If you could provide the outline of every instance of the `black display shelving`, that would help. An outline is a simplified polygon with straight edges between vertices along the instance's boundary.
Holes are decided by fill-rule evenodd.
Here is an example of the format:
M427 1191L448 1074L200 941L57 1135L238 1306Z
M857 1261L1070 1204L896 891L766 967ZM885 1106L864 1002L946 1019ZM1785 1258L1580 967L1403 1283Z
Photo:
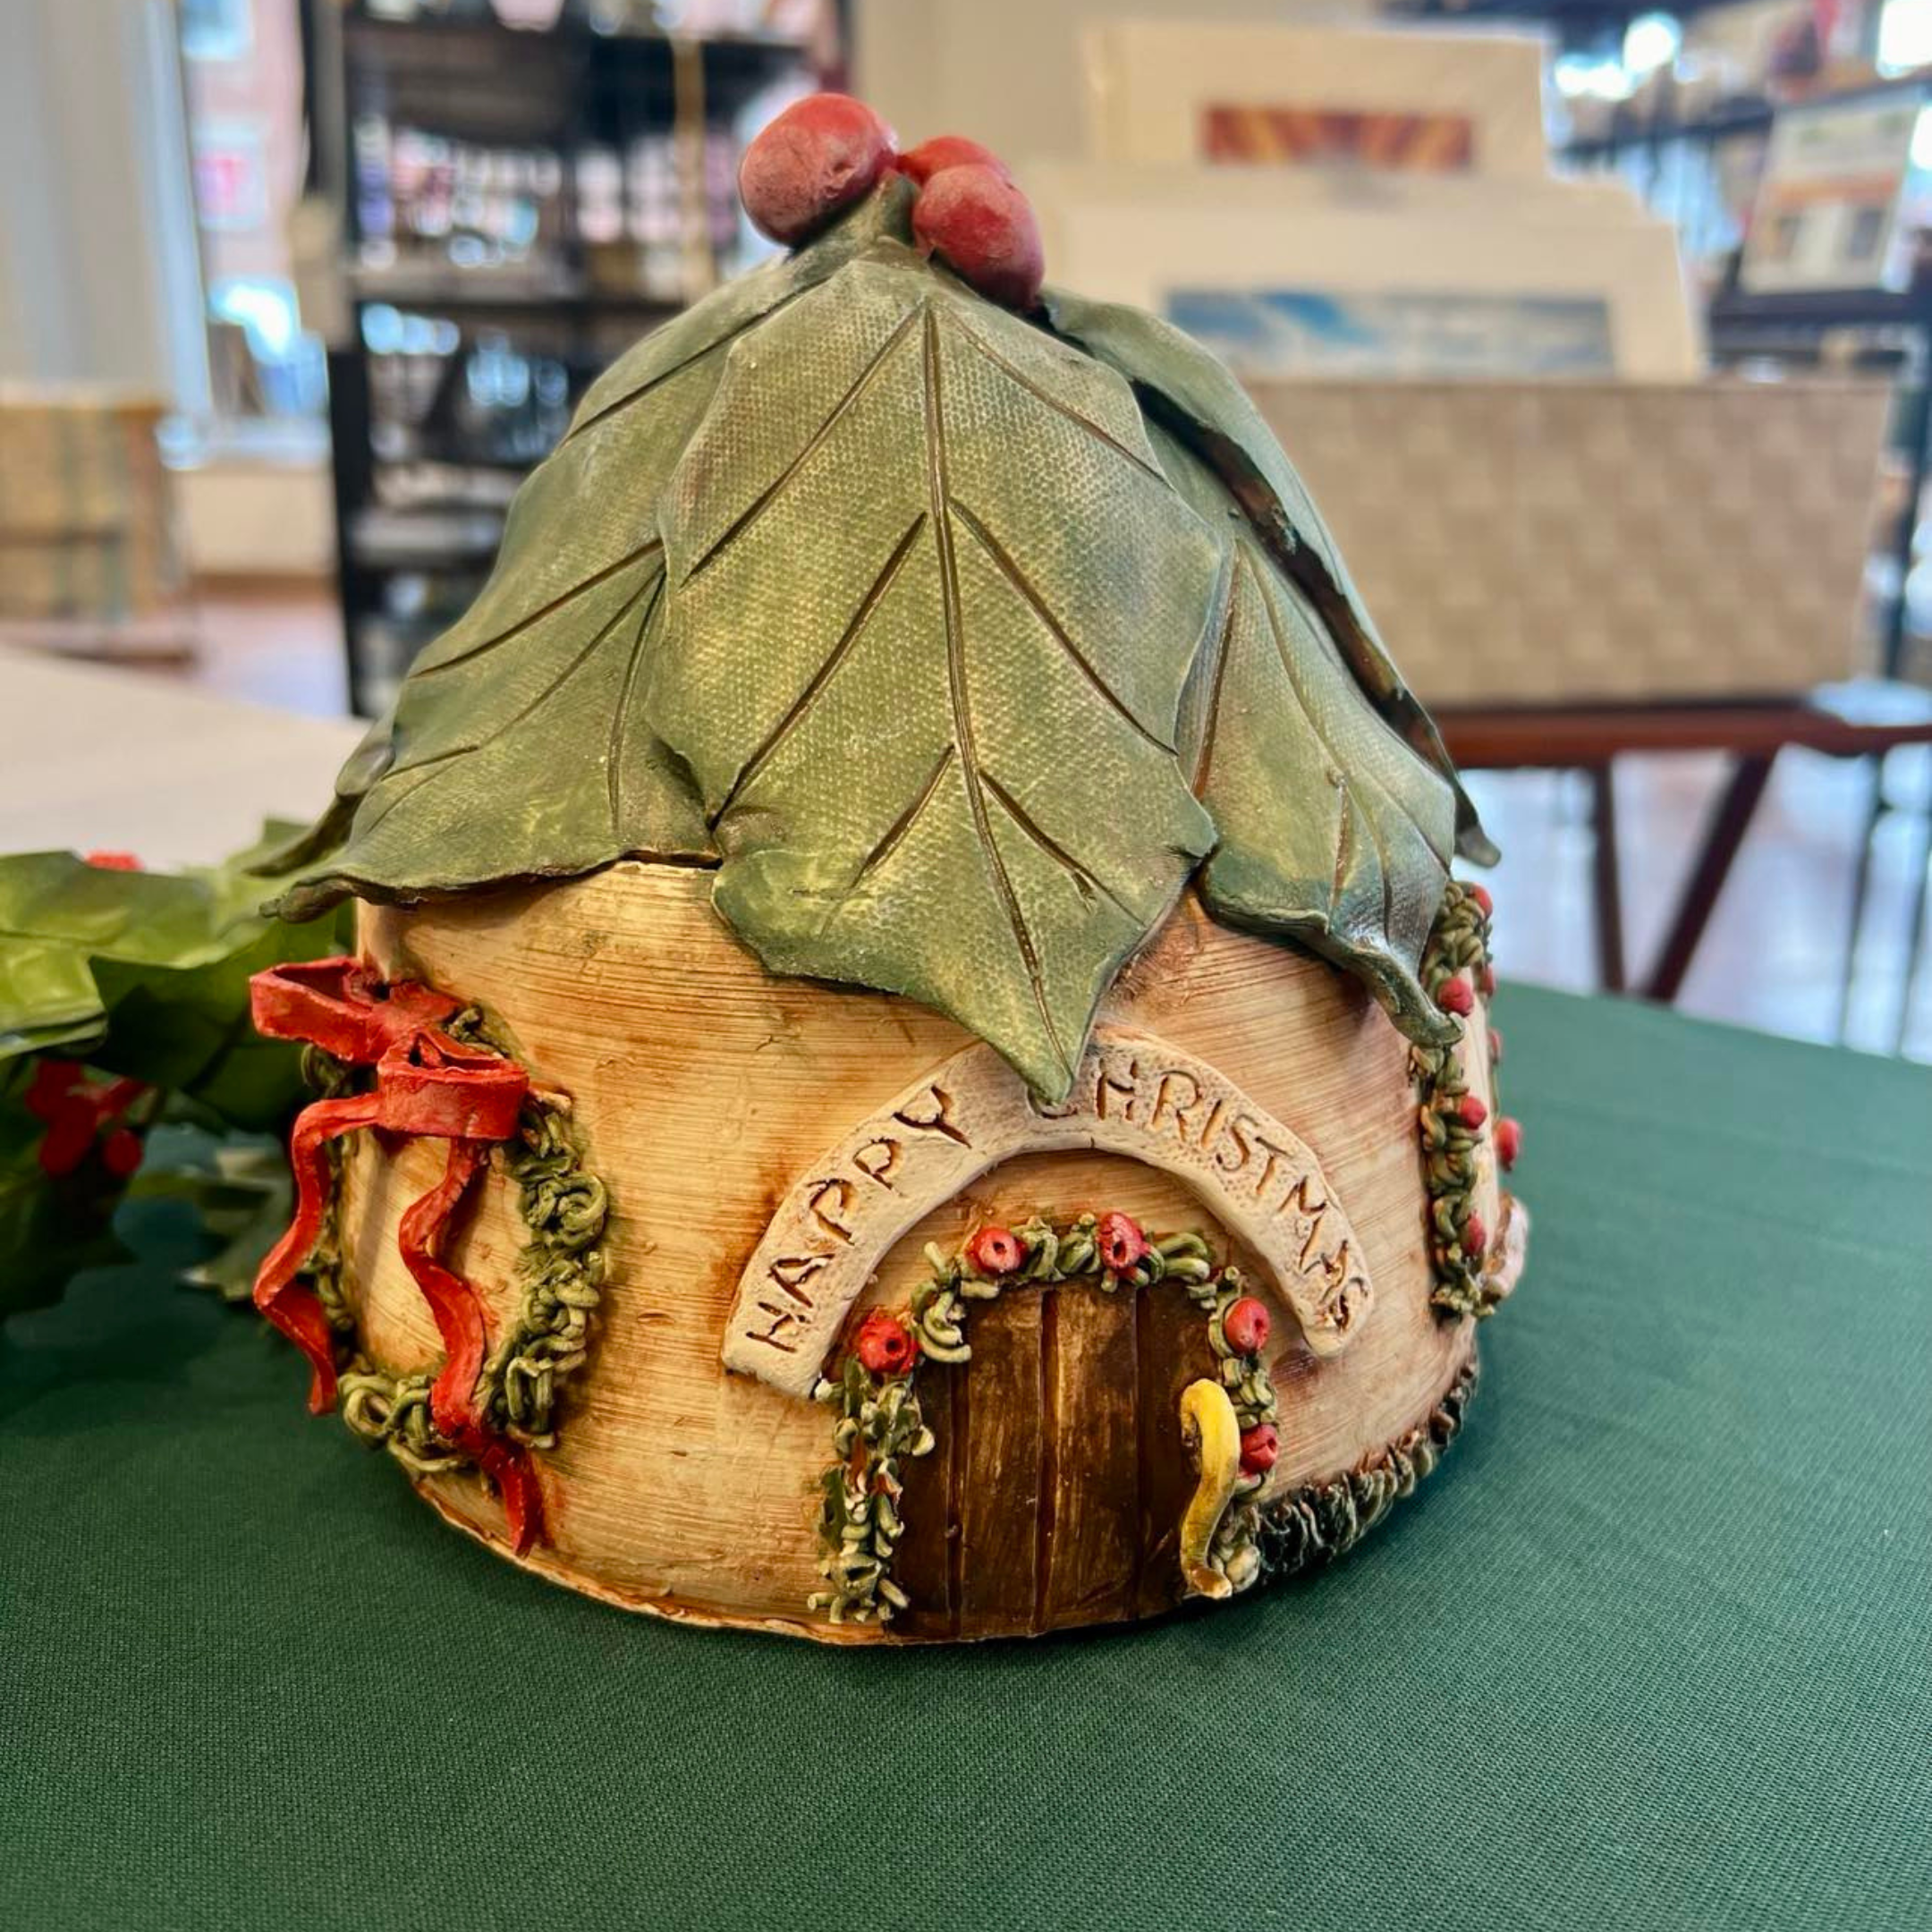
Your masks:
M625 345L681 308L714 264L717 192L693 200L668 190L676 234L657 237L653 274L635 235L589 236L588 154L623 157L682 131L688 161L706 139L716 148L750 98L796 70L819 73L818 50L781 34L749 32L677 38L646 23L605 31L572 0L550 28L506 26L482 4L420 6L412 19L355 0L304 0L312 180L340 209L345 325L328 356L338 571L352 708L364 716L384 708L413 654L468 605L491 566L513 485L556 439L583 388ZM428 234L410 228L406 196L442 194L445 219ZM629 225L637 184L604 182Z

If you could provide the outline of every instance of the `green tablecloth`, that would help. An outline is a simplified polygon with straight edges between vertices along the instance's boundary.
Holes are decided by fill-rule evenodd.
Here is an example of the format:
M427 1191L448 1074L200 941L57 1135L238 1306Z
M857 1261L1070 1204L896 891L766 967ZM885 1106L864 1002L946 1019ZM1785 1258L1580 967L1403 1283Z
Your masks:
M1644 1009L1507 989L1507 1096L1530 1132L1519 1178L1538 1217L1527 1283L1485 1333L1486 1375L1466 1434L1419 1497L1335 1570L1227 1610L1149 1631L952 1653L860 1654L675 1629L584 1602L517 1572L436 1524L388 1464L302 1412L301 1365L250 1318L161 1284L158 1264L93 1278L0 1348L0 1922L11 1926L654 1926L923 1927L1907 1926L1932 1921L1932 1080L1924 1070L1770 1041Z

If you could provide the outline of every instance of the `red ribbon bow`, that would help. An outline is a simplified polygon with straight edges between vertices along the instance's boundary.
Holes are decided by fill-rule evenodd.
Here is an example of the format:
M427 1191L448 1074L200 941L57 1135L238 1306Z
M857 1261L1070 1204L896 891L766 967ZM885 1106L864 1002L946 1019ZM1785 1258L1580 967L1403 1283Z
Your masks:
M441 1029L463 1003L416 982L385 982L352 957L283 965L257 974L250 982L253 1023L267 1037L310 1042L349 1064L375 1068L371 1092L320 1100L304 1108L294 1123L290 1150L297 1192L292 1224L261 1265L252 1299L267 1319L300 1348L312 1368L309 1408L326 1414L337 1399L335 1337L318 1296L297 1278L320 1233L328 1187L327 1142L364 1127L447 1140L451 1144L444 1177L405 1212L399 1225L398 1250L430 1309L445 1348L445 1361L429 1389L431 1415L439 1432L498 1485L518 1554L526 1551L540 1528L540 1496L522 1448L496 1434L477 1402L477 1382L489 1340L484 1306L473 1287L443 1263L440 1252L452 1216L487 1158L489 1146L514 1136L529 1077L513 1061L459 1043Z

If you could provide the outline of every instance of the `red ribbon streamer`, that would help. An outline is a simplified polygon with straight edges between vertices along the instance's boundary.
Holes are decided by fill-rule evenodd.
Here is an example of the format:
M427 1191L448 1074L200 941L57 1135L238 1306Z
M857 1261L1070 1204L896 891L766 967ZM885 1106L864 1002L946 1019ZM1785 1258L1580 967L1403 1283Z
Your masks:
M529 1077L513 1061L458 1043L441 1029L462 1003L413 982L384 982L352 957L277 966L251 979L251 1008L257 1030L269 1037L309 1042L349 1063L376 1070L372 1092L315 1102L299 1114L290 1142L297 1199L292 1224L262 1264L254 1289L255 1305L301 1350L311 1366L310 1409L326 1414L337 1398L334 1334L318 1297L297 1278L320 1235L328 1191L327 1145L343 1135L368 1126L451 1142L444 1177L404 1213L398 1233L399 1251L430 1309L445 1349L445 1362L430 1388L431 1414L439 1431L495 1481L503 1498L515 1548L522 1555L541 1530L540 1497L527 1455L491 1429L477 1399L477 1383L489 1340L486 1311L474 1288L444 1262L441 1252L453 1216L487 1158L489 1146L514 1136Z

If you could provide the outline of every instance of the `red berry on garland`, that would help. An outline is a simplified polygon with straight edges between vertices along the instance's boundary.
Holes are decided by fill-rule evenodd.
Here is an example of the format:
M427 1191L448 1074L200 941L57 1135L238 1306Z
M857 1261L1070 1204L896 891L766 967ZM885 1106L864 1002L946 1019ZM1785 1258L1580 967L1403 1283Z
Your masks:
M1500 1063L1504 1055L1504 1043L1502 1031L1492 1024L1487 1030L1489 1055L1492 1064Z
M1008 1229L998 1226L987 1226L979 1229L966 1244L966 1258L979 1275L995 1277L1011 1274L1021 1266L1025 1258L1025 1248L1019 1237Z
M85 862L91 867L102 869L138 872L143 869L140 860L134 855L123 852L107 851L95 851L85 854Z
M1474 996L1469 979L1457 974L1446 980L1436 994L1436 1002L1444 1012L1465 1017L1473 1011Z
M1278 1431L1273 1424L1262 1422L1242 1432L1240 1437L1240 1465L1242 1471L1249 1475L1267 1473L1277 1461L1279 1451Z
M1472 1259L1480 1260L1487 1254L1488 1236L1487 1227L1480 1216L1472 1212L1465 1223L1462 1243L1465 1254Z
M979 142L958 135L944 135L930 139L899 157L895 165L899 171L922 188L934 175L957 165L979 165L990 168L1004 180L1011 182L1011 173L996 155Z
M931 177L913 207L912 225L915 242L956 272L982 295L1015 310L1029 310L1037 301L1044 275L1043 249L1035 216L1024 195L995 167L978 164L949 167Z
M1131 1217L1121 1212L1110 1212L1100 1219L1096 1233L1099 1255L1106 1270L1115 1275L1126 1274L1137 1267L1151 1250L1140 1226Z
M1263 1303L1253 1296L1242 1296L1231 1305L1223 1318L1223 1335L1229 1346L1241 1355L1254 1355L1266 1346L1271 1331L1271 1317Z
M1496 978L1493 965L1485 962L1480 970L1479 979L1480 988L1485 997L1490 997L1494 996L1496 987Z
M117 1129L107 1137L102 1147L102 1161L110 1174L118 1179L129 1179L140 1167L143 1155L143 1146L140 1136L131 1130L123 1127Z
M1457 1117L1462 1126L1471 1131L1479 1131L1487 1119L1488 1110L1484 1102L1475 1094L1466 1094L1458 1105Z
M1522 1140L1522 1127L1515 1118L1504 1116L1499 1119L1496 1127L1494 1140L1497 1157L1504 1169L1513 1168L1520 1153Z
M747 147L739 172L739 192L749 217L763 232L775 241L795 246L869 192L893 163L893 132L875 112L860 101L838 93L819 93L795 102L778 114Z
M1466 888L1469 896L1476 904L1486 919L1494 916L1494 903L1490 893L1481 884L1470 884Z
M854 1352L871 1373L893 1377L903 1374L911 1367L917 1353L917 1343L902 1320L886 1309L870 1310L861 1322L854 1340Z

